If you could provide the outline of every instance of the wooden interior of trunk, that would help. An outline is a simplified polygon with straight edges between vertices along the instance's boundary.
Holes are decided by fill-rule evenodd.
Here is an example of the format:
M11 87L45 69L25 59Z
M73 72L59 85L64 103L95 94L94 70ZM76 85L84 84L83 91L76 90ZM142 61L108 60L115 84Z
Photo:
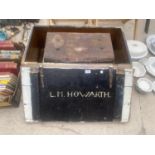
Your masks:
M32 35L30 38L30 42L26 55L24 62L36 62L40 63L43 62L43 59L45 44L47 32L60 32L85 33L110 33L112 41L112 44L114 52L115 60L113 63L116 64L126 64L130 63L130 58L126 42L123 34L120 28L110 28L92 27L70 27L64 26L66 27L60 26L36 26L33 28Z

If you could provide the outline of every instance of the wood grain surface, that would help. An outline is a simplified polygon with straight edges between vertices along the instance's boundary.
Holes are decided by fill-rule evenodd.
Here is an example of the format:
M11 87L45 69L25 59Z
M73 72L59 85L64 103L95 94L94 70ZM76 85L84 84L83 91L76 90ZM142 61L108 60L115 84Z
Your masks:
M89 63L96 62L94 63L113 62L114 60L114 53L111 40L111 37L109 33L75 33L55 32L48 32L46 38L45 48L44 53L44 61L47 62L65 62L81 63L85 63L85 62Z

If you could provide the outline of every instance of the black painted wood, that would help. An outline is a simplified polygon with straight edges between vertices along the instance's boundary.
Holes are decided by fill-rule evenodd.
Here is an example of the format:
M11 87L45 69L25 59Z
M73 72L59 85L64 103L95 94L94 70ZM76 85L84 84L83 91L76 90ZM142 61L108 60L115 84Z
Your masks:
M113 118L113 113L115 94L115 70L112 71L112 88L109 80L110 79L109 75L109 69L102 70L94 70L72 69L43 69L43 85L40 85L40 119L43 120L69 121L104 121L102 120L111 121Z
M40 85L39 80L40 82L39 78L39 74L37 73L31 73L31 94L32 108L33 119L36 120L38 120L40 117L40 113L39 109L40 111L39 106L39 90L40 92L39 85Z

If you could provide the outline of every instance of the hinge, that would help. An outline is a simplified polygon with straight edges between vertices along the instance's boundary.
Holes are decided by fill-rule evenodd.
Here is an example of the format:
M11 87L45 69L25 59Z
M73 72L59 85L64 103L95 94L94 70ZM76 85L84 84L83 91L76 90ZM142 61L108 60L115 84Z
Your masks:
M125 73L124 69L120 68L117 68L116 70L116 74L122 75L126 74Z
M113 68L109 68L109 88L112 88L113 84L112 86L113 82Z
M31 69L30 67L30 72L33 73L38 73L39 71L39 69L37 68L32 67Z
M44 88L45 87L44 82L44 80L43 69L44 68L40 67L40 83L42 88Z

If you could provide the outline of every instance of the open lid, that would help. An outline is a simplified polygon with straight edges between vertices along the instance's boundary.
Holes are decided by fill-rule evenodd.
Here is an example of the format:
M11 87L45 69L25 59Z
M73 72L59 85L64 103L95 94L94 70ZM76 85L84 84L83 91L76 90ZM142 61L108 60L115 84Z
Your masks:
M114 54L110 33L81 33L61 32L47 32L44 53L44 62L55 62L60 63L58 62L67 63L94 63L113 62L114 60Z

